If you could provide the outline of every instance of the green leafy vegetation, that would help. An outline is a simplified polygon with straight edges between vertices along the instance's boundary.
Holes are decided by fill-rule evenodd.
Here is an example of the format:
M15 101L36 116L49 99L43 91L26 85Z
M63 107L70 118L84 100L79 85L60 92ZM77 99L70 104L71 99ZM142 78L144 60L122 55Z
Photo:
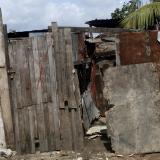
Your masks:
M129 14L128 16L124 17L123 22L122 20L121 24L124 28L133 29L147 29L151 26L154 26L155 24L159 25L160 9L160 2L155 2L154 0L154 3L151 3L144 6Z
M134 0L130 1L128 3L124 3L121 9L120 8L116 8L114 12L112 13L111 14L112 19L116 19L119 20L123 19L129 15L129 14L133 12L137 9L138 9L138 8L140 4L140 0Z

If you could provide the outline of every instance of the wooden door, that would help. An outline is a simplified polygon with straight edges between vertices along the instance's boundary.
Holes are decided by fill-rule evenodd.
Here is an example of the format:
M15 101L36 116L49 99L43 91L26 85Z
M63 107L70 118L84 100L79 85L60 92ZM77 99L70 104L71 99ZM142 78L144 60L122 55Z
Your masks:
M32 37L10 40L9 47L9 52L10 68L13 74L10 76L11 82L12 114L13 112L15 138L16 148L18 153L35 153L36 150L40 150L41 152L57 150L76 150L82 148L83 142L82 124L80 110L80 100L78 82L77 76L72 76L73 64L72 66L71 34L69 30L65 29L57 29L56 32L47 33L41 36ZM72 88L76 87L76 89Z

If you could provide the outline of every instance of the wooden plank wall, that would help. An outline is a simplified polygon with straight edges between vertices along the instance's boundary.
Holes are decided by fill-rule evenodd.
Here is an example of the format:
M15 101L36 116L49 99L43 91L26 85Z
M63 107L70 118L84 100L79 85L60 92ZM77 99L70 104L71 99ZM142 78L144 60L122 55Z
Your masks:
M18 153L34 153L39 149L41 152L57 150L81 150L83 147L83 134L81 117L80 106L80 97L78 80L76 72L74 69L72 61L72 42L70 29L59 29L56 23L52 23L52 32L45 33L44 36L33 37L11 40L9 44L9 52L10 66L15 72L11 83L12 106L14 121L14 128L16 148Z
M7 30L5 25L3 25L3 23L1 9L0 10L0 109L2 113L3 123L4 123L5 135L5 140L8 148L14 148L14 143L13 126L12 119L11 108L9 86L8 74L7 57L6 58L7 51L7 46L8 48L6 41L7 43L7 36L6 38L7 32L6 32Z

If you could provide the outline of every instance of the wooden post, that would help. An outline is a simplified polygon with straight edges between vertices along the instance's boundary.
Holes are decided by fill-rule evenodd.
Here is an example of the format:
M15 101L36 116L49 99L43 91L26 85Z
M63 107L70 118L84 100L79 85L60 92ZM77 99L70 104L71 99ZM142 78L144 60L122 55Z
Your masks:
M9 92L8 74L7 73L6 57L5 53L6 49L5 46L4 31L2 17L1 8L0 11L0 101L3 120L5 130L5 134L6 142L8 148L13 148L14 146L14 139L13 124L12 119L11 108Z

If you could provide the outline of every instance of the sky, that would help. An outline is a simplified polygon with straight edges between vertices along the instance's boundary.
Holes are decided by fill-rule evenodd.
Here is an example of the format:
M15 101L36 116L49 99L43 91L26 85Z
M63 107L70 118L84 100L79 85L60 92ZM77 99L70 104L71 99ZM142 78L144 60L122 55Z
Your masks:
M84 22L98 18L96 19L103 19L110 18L111 12L112 12L117 8L121 7L122 6L124 2L128 2L130 0L0 0L0 8L2 9L3 19L3 23L8 25L8 30L11 31L11 30L20 31L38 29L44 29L52 23L50 22L57 22L59 26L85 26ZM143 0L143 4L144 4L148 1L147 0Z

